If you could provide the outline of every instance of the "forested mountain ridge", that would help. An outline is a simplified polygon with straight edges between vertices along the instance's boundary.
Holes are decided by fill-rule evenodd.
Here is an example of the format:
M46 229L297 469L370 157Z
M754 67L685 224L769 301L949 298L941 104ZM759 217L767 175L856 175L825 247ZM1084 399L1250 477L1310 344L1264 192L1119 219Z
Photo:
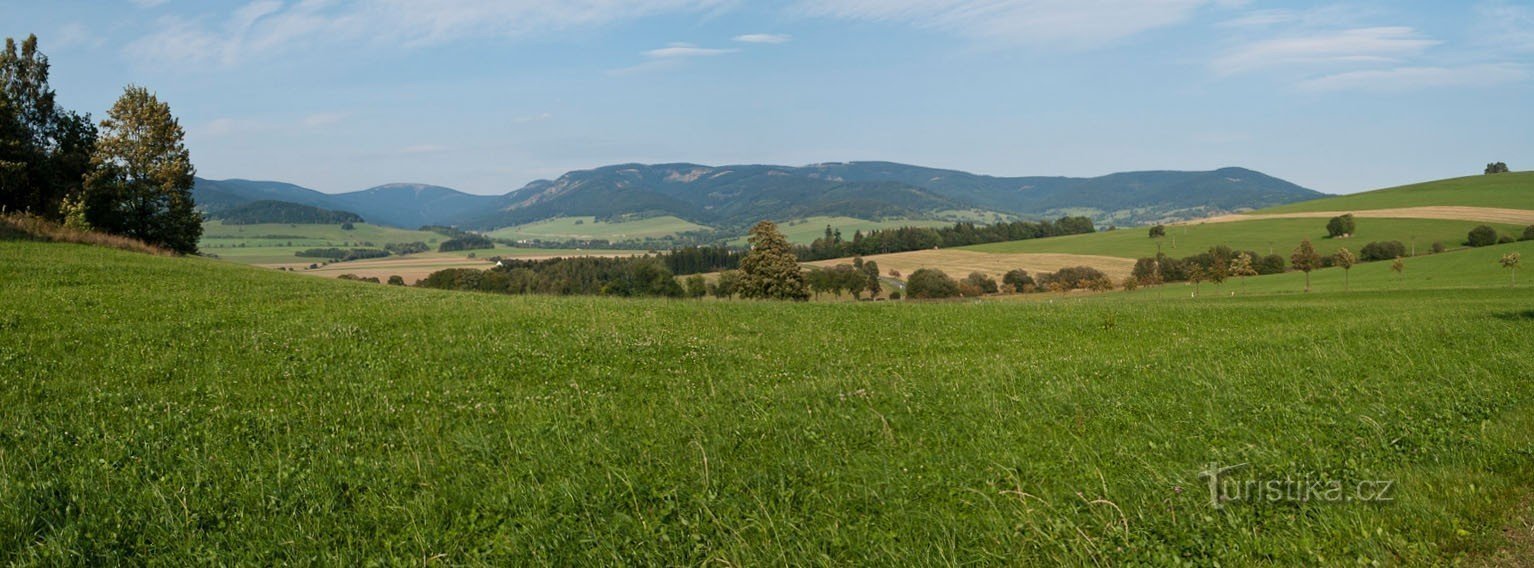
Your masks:
M1249 169L1229 168L1200 172L1166 171L1126 172L1091 178L1045 177L1000 177L887 162L843 162L794 167L769 165L623 164L570 172L554 180L539 180L501 196L472 195L444 187L416 184L390 184L352 193L326 194L289 184L240 180L198 180L196 195L200 207L210 211L260 200L280 200L329 209L354 212L373 222L398 226L452 225L475 229L494 229L558 217L591 216L602 218L667 215L718 228L742 228L762 218L782 221L818 216L842 216L866 219L979 217L986 218L1052 218L1064 215L1087 215L1102 224L1128 224L1192 218L1219 213L1266 207L1321 197L1321 193Z

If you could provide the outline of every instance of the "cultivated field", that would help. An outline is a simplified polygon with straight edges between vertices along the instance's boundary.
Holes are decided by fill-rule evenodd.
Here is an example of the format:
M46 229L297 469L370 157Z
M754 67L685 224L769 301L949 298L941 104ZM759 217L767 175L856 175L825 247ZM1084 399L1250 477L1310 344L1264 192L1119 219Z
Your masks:
M1256 219L1289 218L1300 218L1325 219L1345 214L1351 214L1356 218L1382 218L1459 220L1518 225L1534 224L1534 210L1481 207L1447 206L1426 206L1399 208L1350 211L1314 211L1287 213L1257 213L1226 215L1191 221L1185 224L1250 221Z
M1533 293L1496 279L1470 294L1461 289L1202 297L1119 292L1042 302L755 303L494 296L314 279L197 258L163 258L75 245L0 241L0 457L0 559L19 564L219 563L670 564L860 564L1163 565L1446 564L1487 559L1520 541L1518 514L1534 488ZM1339 483L1355 501L1239 498L1214 508L1200 473L1212 465L1237 466L1224 480ZM1410 260L1415 265L1527 246L1506 245Z
M779 229L791 243L808 245L816 239L824 237L825 229L829 224L834 230L840 229L844 239L851 240L856 231L868 232L873 230L903 227L938 227L952 225L953 221L905 219L889 219L873 221L847 217L818 216L779 224ZM735 240L731 244L742 246L746 244L747 239L743 237Z
M709 228L672 216L661 216L618 222L600 222L593 216L556 218L518 226L499 229L488 233L490 237L518 240L543 240L547 241L582 240L595 240L602 239L616 241L666 237L689 231L704 230Z

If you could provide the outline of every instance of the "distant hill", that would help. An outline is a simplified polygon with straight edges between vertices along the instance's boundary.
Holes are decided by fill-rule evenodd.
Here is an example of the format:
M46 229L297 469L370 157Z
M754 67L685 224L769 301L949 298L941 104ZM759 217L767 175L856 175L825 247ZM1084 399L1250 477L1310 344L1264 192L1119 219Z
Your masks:
M330 210L303 204L274 200L260 200L210 212L209 217L233 225L242 225L270 223L305 224L329 224L360 223L364 222L363 217L351 212Z
M760 219L784 221L817 216L838 216L872 220L893 218L928 219L986 217L1053 217L1084 214L1103 224L1131 224L1184 219L1267 207L1322 197L1319 193L1249 169L1227 168L1204 172L1155 171L1122 173L1093 178L1039 177L998 177L885 162L847 162L795 167L767 165L627 164L570 172L555 180L538 180L503 196L472 195L443 187L414 184L391 184L357 192L329 195L289 184L240 180L198 180L196 195L200 207L211 211L257 200L274 199L329 209L355 212L375 223L411 228L431 224L487 230L561 217L629 218L666 215L717 228L739 230Z
M1446 179L1338 196L1271 208L1258 212L1276 214L1315 211L1345 211L1437 206L1480 207L1534 210L1534 172L1511 172L1487 175L1478 175Z

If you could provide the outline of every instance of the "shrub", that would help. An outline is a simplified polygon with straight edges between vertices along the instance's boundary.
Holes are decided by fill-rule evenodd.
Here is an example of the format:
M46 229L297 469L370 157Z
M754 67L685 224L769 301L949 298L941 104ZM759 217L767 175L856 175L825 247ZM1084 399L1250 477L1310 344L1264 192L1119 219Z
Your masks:
M899 300L903 297L899 290L894 290L890 292L889 297L890 300Z
M1099 280L1107 280L1107 276L1095 268L1084 266L1062 268L1058 272L1041 274L1036 280L1047 288L1056 283L1065 290L1090 288ZM1112 280L1108 280L1110 286Z
M913 299L951 298L959 295L959 288L957 283L945 273L937 269L924 268L913 272L907 283L906 293Z
M1345 214L1330 219L1327 225L1328 236L1332 238L1337 238L1353 234L1355 231L1355 222L1352 214Z
M1023 293L1026 289L1035 285L1034 279L1026 270L1020 269L1015 269L1006 273L1003 278L1003 283L1011 289L1012 293Z
M1445 252L1446 247L1442 241L1435 241L1431 246L1431 252L1436 254Z
M402 277L398 275L393 275L388 278L388 284L398 286L404 286L405 283Z
M355 226L350 222L345 222L340 225L340 229L346 231L351 231L355 229Z
M1406 252L1406 248L1404 244L1399 241L1378 241L1369 243L1360 249L1359 258L1363 261L1371 261L1388 260L1404 256Z
M1531 226L1526 227L1522 234L1521 240L1526 241L1534 241L1534 225L1529 225Z
M1498 235L1495 229L1486 225L1481 225L1476 227L1469 232L1466 244L1472 247L1479 247L1497 244L1498 240Z
M1498 244L1506 244L1516 242L1516 240L1510 235L1504 235L1499 236L1498 240Z
M975 287L983 294L996 294L999 290L997 283L992 277L980 272L972 272L964 281Z

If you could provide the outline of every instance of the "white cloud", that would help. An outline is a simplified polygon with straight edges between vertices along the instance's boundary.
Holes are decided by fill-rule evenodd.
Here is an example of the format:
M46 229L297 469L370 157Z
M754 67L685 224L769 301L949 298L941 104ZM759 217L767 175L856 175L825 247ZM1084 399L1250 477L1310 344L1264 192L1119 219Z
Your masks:
M50 48L63 50L75 47L88 47L93 48L102 46L105 42L104 38L94 34L85 25L75 22L61 26L51 39Z
M744 43L761 44L781 44L790 42L793 36L781 34L753 33L741 35L734 37L733 41Z
M1300 65L1373 64L1396 62L1419 54L1442 42L1424 38L1408 27L1371 27L1288 37L1253 42L1214 60L1212 64L1216 71L1223 74L1237 73L1272 67Z
M299 0L257 0L246 3L217 21L165 17L157 24L158 31L130 43L125 52L138 62L162 66L210 62L231 65L251 58L345 42L413 47L476 38L551 35L570 29L599 26L665 12L698 11L727 4L727 0Z
M1145 31L1181 23L1191 17L1196 9L1208 5L1230 6L1230 2L1203 0L801 0L797 9L808 15L847 19L898 22L999 43L1038 45L1071 49L1093 48L1118 41Z
M644 52L643 55L652 59L669 59L703 57L722 55L737 52L737 49L705 48L685 43L673 43L664 48L653 49Z
M1298 85L1301 90L1313 92L1358 91L1382 91L1389 92L1442 87L1485 87L1527 80L1531 76L1529 68L1523 65L1508 63L1474 65L1454 68L1444 67L1400 67L1389 69L1355 71L1333 74L1303 81Z

